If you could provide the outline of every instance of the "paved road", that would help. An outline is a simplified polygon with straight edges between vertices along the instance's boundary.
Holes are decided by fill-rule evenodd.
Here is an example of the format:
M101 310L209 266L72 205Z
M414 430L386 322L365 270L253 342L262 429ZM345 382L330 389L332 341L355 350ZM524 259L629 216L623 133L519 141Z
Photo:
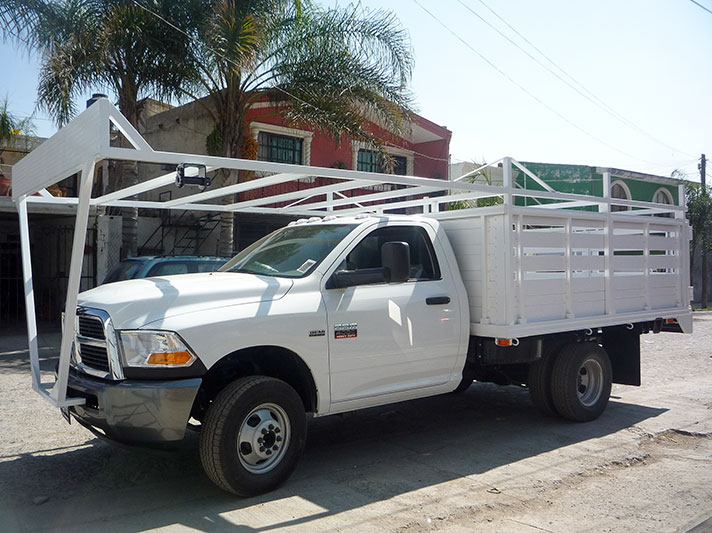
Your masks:
M281 490L258 498L238 500L214 488L201 472L196 452L197 438L192 434L178 451L170 454L118 448L97 440L77 424L67 425L56 410L31 391L26 356L17 337L0 337L0 529L4 531L136 531L140 530L259 531L552 531L712 531L712 314L696 315L694 335L659 334L643 336L643 387L615 386L608 410L595 422L580 425L543 417L530 404L526 390L475 383L466 393L426 399L311 421L306 454L295 474ZM56 334L42 337L43 367L50 369L58 340Z

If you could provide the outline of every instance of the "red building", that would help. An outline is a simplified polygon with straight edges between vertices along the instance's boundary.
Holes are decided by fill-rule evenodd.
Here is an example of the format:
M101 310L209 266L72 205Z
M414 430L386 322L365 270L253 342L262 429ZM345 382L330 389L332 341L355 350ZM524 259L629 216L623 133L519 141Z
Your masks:
M256 141L257 159L275 162L376 172L388 172L389 166L384 164L381 155L365 144L343 135L338 141L326 133L305 125L286 125L279 112L280 103L264 101L253 105L247 115L249 136ZM448 180L449 146L452 132L414 113L408 134L402 136L396 135L371 122L365 126L383 142L385 152L390 156L393 173ZM192 102L183 106L172 108L148 99L145 103L145 112L139 130L154 149L187 153L206 154L206 138L213 131L213 121L201 102ZM240 224L239 248L255 238L249 227L256 225L263 230L283 225L283 220L261 220L254 225L252 218L238 213ZM321 185L321 180L312 178L275 186L268 191L270 195ZM242 199L258 198L268 193L259 189L246 194ZM381 191L383 186L373 187Z
M325 133L303 125L298 128L286 125L279 113L279 104L266 101L255 104L248 112L249 133L259 144L258 159L278 162L371 171L381 170L378 158L362 144L345 137L337 141ZM372 123L366 125L385 145L385 149L395 160L394 173L434 178L447 179L449 147L452 132L414 113L409 135L397 136ZM140 129L147 141L156 149L202 154L206 153L205 141L213 128L212 120L200 102L194 102L178 107L167 109L165 105L148 100Z

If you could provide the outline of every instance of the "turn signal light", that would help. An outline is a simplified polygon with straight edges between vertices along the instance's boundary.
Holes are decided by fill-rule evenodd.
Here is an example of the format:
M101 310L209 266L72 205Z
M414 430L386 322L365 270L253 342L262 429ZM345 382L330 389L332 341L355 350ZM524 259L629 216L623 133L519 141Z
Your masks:
M666 318L666 323L669 324L673 324L677 322L677 320L673 318L668 318L667 320Z
M148 365L167 365L171 366L176 365L182 365L188 363L191 359L191 354L185 351L179 352L155 352L150 355L147 362Z
M513 345L513 343L512 339L498 338L495 339L495 344L498 346L508 347Z

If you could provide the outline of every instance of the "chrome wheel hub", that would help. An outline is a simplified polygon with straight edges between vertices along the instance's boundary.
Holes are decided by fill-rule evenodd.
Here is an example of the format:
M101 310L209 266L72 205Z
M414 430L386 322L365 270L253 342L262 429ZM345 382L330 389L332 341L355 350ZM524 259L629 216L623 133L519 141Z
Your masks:
M583 406L589 407L594 406L601 396L603 389L604 382L603 373L603 369L599 362L594 359L586 359L579 369L577 380L577 391L579 400Z
M276 467L281 461L289 444L290 432L289 420L285 412L280 406L270 403L265 403L256 407L246 416L241 425L238 435L237 449L240 460L245 469L253 473L260 474L267 473Z

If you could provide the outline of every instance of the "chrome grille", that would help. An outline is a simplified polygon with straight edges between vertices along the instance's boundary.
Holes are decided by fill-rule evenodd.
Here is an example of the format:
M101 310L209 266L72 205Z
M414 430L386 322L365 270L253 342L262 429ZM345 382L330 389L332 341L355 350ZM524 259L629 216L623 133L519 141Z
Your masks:
M99 317L80 315L78 318L78 328L80 336L100 340L105 340L104 324Z
M123 379L123 373L119 359L115 333L109 316L104 310L81 307L77 308L75 327L74 352L73 359L78 369L88 374L105 379Z
M109 362L106 347L102 347L83 343L80 343L80 355L82 363L86 366L107 372L111 371L110 370Z

